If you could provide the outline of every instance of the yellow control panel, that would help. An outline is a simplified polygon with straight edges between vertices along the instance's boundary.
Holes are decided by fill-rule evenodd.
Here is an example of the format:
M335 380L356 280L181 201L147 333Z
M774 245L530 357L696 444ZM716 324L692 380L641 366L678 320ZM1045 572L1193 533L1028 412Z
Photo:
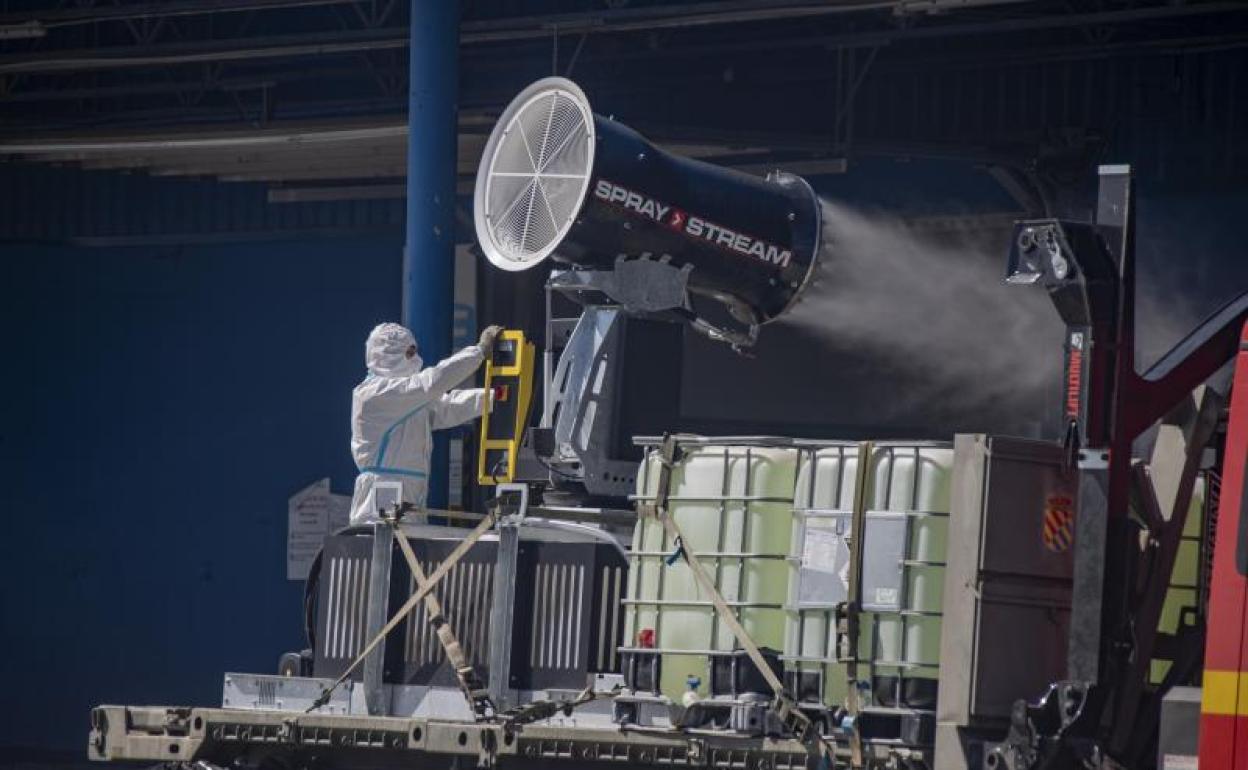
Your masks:
M481 420L478 459L478 481L482 486L513 482L516 466L516 458L527 424L532 394L535 359L535 346L526 340L522 330L503 330L498 337L485 368L485 388L493 394L493 407Z

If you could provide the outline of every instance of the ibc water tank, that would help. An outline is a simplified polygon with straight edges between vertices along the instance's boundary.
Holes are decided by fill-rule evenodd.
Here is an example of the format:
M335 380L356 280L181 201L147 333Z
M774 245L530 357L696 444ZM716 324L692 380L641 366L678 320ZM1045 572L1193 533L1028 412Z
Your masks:
M794 485L798 453L789 440L705 439L682 445L683 458L672 471L668 499L670 513L688 539L687 544L709 571L721 595L736 612L743 627L757 645L779 650L784 644L784 609L788 588L788 566ZM677 548L659 521L643 518L636 527L631 558L623 651L627 654L659 654L659 692L678 704L692 676L700 680L699 695L710 695L710 661L728 656L741 647L719 617L708 596L700 590L686 562L673 558ZM658 491L659 461L653 450L644 459L638 477L637 494L640 502L653 502Z
M701 438L683 443L669 483L669 511L756 646L781 650L786 685L801 700L834 708L844 702L847 673L836 652L835 608L847 600L851 526L857 493L860 445L856 443L765 439ZM871 445L864 497L866 527L863 561L859 680L869 682L874 706L934 709L939 665L942 599L953 451L948 443L876 442ZM661 523L641 518L634 533L623 650L626 655L659 655L657 691L678 703L692 676L704 682L700 694L709 696L710 662L741 648L697 583ZM637 500L646 504L656 499L660 464L651 450L638 473Z

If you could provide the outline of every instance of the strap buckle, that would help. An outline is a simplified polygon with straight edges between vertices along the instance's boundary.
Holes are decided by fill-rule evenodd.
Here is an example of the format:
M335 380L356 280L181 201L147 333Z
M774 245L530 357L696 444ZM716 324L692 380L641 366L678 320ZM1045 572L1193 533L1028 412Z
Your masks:
M495 504L500 514L498 521L499 526L521 526L526 517L530 496L529 484L512 482L512 483L499 483L496 488ZM504 510L510 509L513 498L515 507L513 511L506 513L501 513Z

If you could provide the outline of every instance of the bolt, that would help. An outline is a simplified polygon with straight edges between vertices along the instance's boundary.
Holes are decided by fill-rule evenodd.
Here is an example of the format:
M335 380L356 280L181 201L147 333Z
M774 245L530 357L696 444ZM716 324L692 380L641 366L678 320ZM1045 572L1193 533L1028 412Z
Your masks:
M1060 280L1065 279L1069 273L1069 265L1067 260L1059 254L1053 254L1051 257L1051 263L1055 277Z

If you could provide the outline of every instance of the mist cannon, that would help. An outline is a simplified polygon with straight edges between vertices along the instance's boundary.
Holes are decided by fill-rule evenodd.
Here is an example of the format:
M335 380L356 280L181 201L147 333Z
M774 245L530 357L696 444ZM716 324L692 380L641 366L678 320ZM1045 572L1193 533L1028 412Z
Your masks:
M817 262L821 229L819 200L803 178L777 171L765 179L666 152L614 119L594 114L583 91L569 80L553 77L535 82L519 94L503 112L486 145L477 176L474 199L475 230L482 249L492 264L506 271L528 270L552 260L566 268L614 272L619 262L640 261L663 264L666 268L635 267L627 274L616 274L607 288L614 301L639 315L668 312L713 337L742 345L752 344L757 326L777 318L790 308L810 281ZM707 297L725 306L746 331L730 330L700 315L691 300ZM638 284L666 284L663 297L637 303ZM672 291L673 279L683 291Z
M739 350L755 343L760 327L786 313L813 279L820 248L821 210L818 198L804 178L778 172L762 178L667 153L615 119L595 114L582 90L569 80L552 76L529 85L503 111L484 148L474 192L474 223L481 250L495 267L514 272L549 265L542 419L518 454L517 478L542 482L549 493L564 491L581 503L590 498L620 502L632 494L639 453L632 444L632 434L670 430L678 419L681 331L666 321L684 325ZM579 317L557 318L552 295L568 298L580 307ZM645 369L627 383L620 377L626 361Z

